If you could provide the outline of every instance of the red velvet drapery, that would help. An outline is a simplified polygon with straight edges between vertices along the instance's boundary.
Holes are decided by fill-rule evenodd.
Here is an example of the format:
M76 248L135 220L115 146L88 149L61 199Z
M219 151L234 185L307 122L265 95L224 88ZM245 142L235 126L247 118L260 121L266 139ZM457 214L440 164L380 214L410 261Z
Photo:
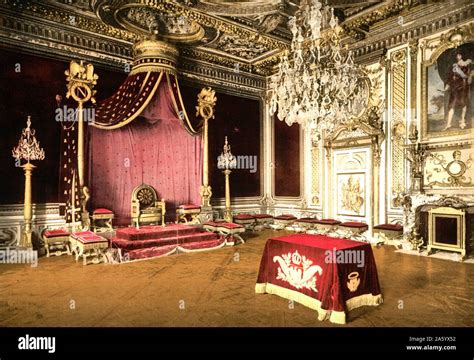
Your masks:
M166 200L167 214L173 216L175 207L184 203L199 203L199 190L202 174L202 145L200 136L191 136L182 124L182 120L177 117L167 80L163 80L151 101L136 120L124 126L111 130L106 130L90 127L90 183L92 204L93 208L104 207L114 210L115 216L114 224L121 225L130 224L131 194L135 187L143 183L153 186L157 191L159 197Z

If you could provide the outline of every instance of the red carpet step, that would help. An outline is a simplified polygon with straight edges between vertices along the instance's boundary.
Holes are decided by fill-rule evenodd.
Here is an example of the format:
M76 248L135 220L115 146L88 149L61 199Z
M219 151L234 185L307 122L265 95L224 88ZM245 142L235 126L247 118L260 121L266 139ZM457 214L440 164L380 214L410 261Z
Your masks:
M120 248L128 250L132 250L142 248L153 247L157 246L180 245L186 243L197 242L201 241L214 240L218 237L216 234L208 232L207 232L178 236L150 239L144 240L129 240L114 238L112 240L113 244Z
M143 226L138 229L134 227L119 229L116 231L116 235L112 240L112 247L120 250L123 259L130 260L137 260L165 256L170 255L175 253L201 251L215 249L227 245L224 236L209 232L203 230L199 227L181 224L172 224L165 227L157 226Z
M118 229L116 233L116 237L120 239L133 240L142 240L162 238L185 235L188 234L198 233L202 231L199 227L191 226L180 224L170 224L165 227L159 226L142 226L138 229L135 227L130 227L126 228Z

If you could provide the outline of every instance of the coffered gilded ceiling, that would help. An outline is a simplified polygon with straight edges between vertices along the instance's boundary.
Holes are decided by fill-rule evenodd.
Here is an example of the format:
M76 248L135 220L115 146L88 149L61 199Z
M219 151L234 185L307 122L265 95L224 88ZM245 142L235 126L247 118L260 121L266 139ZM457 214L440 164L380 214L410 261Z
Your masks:
M83 0L6 0L0 6L0 11L17 19L21 17L23 22L38 21L49 22L58 29L62 27L69 32L76 33L79 38L93 37L114 47L126 46L131 50L131 44L153 33L157 33L162 39L177 44L183 59L193 60L257 75L269 75L277 64L281 53L289 47L291 35L287 28L288 19L298 11L300 0ZM404 29L382 25L402 16L424 16L424 8L433 5L442 8L441 2L436 0L325 0L327 4L334 8L345 32L344 41L355 49L369 44L374 33L380 34L382 28L390 37ZM466 0L447 0L452 7L459 3L465 6ZM129 54L125 58L129 61Z

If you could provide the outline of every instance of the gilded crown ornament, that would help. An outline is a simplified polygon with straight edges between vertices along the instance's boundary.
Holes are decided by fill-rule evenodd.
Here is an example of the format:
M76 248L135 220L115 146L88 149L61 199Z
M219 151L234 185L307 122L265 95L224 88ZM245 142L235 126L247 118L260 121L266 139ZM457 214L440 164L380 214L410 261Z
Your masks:
M200 116L205 119L209 119L214 118L214 108L218 99L215 96L215 91L208 87L209 88L203 88L199 94L197 100L198 104L196 107L196 116Z

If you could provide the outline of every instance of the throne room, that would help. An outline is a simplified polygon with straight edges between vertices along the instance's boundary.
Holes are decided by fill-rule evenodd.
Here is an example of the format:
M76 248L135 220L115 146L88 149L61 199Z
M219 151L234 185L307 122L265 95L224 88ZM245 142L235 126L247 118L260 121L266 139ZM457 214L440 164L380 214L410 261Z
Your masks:
M0 5L0 145L0 327L315 327L338 328L371 327L474 327L474 4L469 0L169 0L5 0Z

